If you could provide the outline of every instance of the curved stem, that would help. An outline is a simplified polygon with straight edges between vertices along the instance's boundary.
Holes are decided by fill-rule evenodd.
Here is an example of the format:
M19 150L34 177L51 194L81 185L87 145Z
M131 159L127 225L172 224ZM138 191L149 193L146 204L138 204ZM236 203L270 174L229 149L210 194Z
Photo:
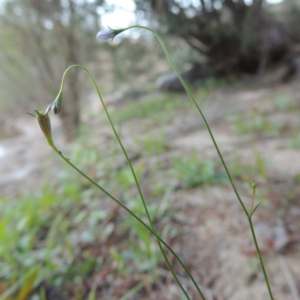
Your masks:
M268 290L270 298L274 300L268 277L265 269L262 257L256 238L252 223L251 218L238 192L228 169L224 159L218 146L208 123L200 107L194 98L190 90L183 79L177 68L172 60L168 51L163 41L159 35L152 29L147 27L138 25L133 25L135 26L130 26L122 30L123 31L134 28L138 28L150 31L155 35L162 47L169 62L177 75L185 90L196 107L203 120L220 159L225 170L228 178L236 196L244 212L248 218L253 239L263 272L265 280Z
M93 77L89 71L84 67L80 65L73 65L66 69L63 75L62 80L61 87L59 93L62 92L66 75L70 69L78 67L82 69L87 72L87 73L91 79L96 90L100 100L102 104L107 117L115 136L121 148L129 166L131 171L141 199L144 208L150 225L153 231L157 233L149 213L140 185L133 167L128 155L122 142L116 130L111 118L98 87ZM172 267L162 247L161 243L159 239L157 239L158 244L161 252L175 280L188 300L190 300L190 298L185 290L182 285ZM205 300L204 294L202 292L192 275L188 269L185 269L195 286L202 299Z

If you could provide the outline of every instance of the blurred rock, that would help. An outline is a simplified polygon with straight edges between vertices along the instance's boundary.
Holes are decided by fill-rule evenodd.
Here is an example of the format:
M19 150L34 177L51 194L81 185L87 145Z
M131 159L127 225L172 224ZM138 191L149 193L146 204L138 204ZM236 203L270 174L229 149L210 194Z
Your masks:
M172 91L174 92L183 91L184 89L179 79L178 78L176 73L172 72L172 73L165 74L158 78L156 82L156 87L158 90L165 91ZM182 76L186 83L192 84L194 83L203 81L208 75L206 69L205 71L204 67L198 64L193 64L192 67L186 70L180 72L181 76Z

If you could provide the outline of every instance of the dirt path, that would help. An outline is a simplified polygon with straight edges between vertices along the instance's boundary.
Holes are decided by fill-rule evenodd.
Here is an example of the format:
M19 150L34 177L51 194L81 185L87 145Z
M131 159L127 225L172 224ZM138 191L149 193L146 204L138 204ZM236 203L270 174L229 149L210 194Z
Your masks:
M9 196L17 194L21 189L25 190L30 187L34 187L35 181L40 182L39 176L40 176L44 168L43 162L48 161L52 159L52 151L45 141L45 140L35 119L27 115L21 117L12 124L9 119L5 125L15 132L20 133L16 136L0 140L0 195L5 196ZM59 121L54 118L52 125L54 129L58 134L58 139L62 138L59 129Z

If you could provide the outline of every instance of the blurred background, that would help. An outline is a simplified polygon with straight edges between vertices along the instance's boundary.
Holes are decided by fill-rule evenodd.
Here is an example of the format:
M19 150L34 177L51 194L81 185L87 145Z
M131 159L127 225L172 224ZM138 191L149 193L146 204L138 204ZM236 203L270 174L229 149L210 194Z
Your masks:
M135 24L152 27L161 35L174 61L206 116L246 206L250 209L252 198L252 179L257 183L256 201L261 203L254 217L257 234L276 299L300 300L300 206L300 137L299 133L300 91L300 0L292 0L0 0L0 277L0 299L172 299L185 299L172 278L153 237L119 207L66 165L48 146L34 118L25 113L37 108L42 111L56 98L64 70L74 64L84 65L93 74L117 129L133 163L157 230L182 258L203 288L207 299L251 299L266 300L268 295L247 224L204 125L169 64L159 43L149 31L133 28L106 42L97 41L95 35L101 30L124 28ZM132 175L115 139L90 79L82 69L73 69L67 74L63 94L64 109L60 115L50 114L54 140L59 150L88 175L144 219L145 215ZM187 276L173 257L169 254L174 269L193 299L200 299Z

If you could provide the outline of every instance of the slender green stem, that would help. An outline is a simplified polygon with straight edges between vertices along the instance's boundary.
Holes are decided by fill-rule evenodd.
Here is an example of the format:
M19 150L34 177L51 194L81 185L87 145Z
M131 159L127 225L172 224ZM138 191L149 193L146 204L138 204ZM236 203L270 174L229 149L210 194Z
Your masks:
M253 213L254 205L256 193L256 184L253 179L252 184L252 191L253 189L252 198L252 202L251 204L250 215L254 214Z
M200 107L194 98L190 90L183 79L181 75L170 56L170 55L163 41L159 35L152 29L147 27L136 25L127 28L125 29L138 28L139 28L147 30L151 32L155 35L162 47L172 67L177 75L185 90L196 107L204 122L211 138L219 156L229 179L233 189L245 213L248 215L247 209L246 208L242 201L234 184L231 176L222 155L216 142L214 136L206 119Z
M127 161L133 176L144 208L150 225L153 231L157 233L149 213L140 185L133 167L125 148L116 130L112 120L103 99L98 87L93 77L89 71L84 67L80 65L73 65L66 69L63 75L62 80L61 87L59 93L62 92L66 75L70 69L78 67L82 69L87 72L91 79L96 90L103 107L112 129L117 140L122 150ZM162 247L161 243L159 239L157 239L158 244L161 252L175 280L188 300L191 299L190 298L185 290L182 285L172 267ZM192 275L188 270L186 270L188 274L195 286L202 299L205 300L204 294L202 292Z
M129 166L139 193L145 211L147 216L148 221L152 229L156 232L156 230L151 218L150 215L146 202L141 189L140 185L133 167L129 157L125 148L116 130L112 120L105 104L98 89L97 90L98 94L104 108L105 112L110 124L116 138L120 146ZM159 240L157 239L158 244L161 252L166 262L168 267L177 283L180 287L183 293L185 294L186 298L190 300L190 298L185 290L182 285L173 269L165 252Z
M140 185L133 167L126 150L116 130L112 120L98 88L91 74L89 73L90 77L92 78L93 82L98 94L109 122L116 138L120 146L129 166L139 193L145 211L147 216L148 221L153 231L157 232L156 231L149 213L147 205L142 192L141 189ZM180 287L182 291L185 295L188 300L190 300L190 298L185 290L182 285L172 267L165 253L159 240L157 239L158 244L161 252L173 276L177 283Z
M267 274L264 264L260 249L259 248L259 247L256 236L251 216L248 216L248 220L252 235L256 250L257 254L258 255L261 266L265 279L266 284L270 295L271 299L274 300L270 284Z
M71 161L62 154L62 152L57 149L54 143L50 144L50 145L57 154L68 164L80 174L99 189L123 208L134 218L149 231L169 250L190 277L194 284L197 285L196 281L195 283L193 276L192 278L188 269L180 258L176 253L152 228L143 221L135 214L125 205L119 200L112 195L106 190L74 165Z
M244 212L249 220L250 216L236 188L227 166L219 148L217 144L213 134L207 121L200 107L194 98L190 90L183 79L177 68L172 60L168 51L163 41L159 35L152 29L147 27L138 25L134 25L126 28L123 31L134 28L138 28L150 31L155 35L162 47L167 57L167 58L178 77L188 95L196 107L203 120L211 138L215 147L219 157L226 172L228 178L230 182L236 196ZM263 260L258 245L251 220L250 226L252 235L260 262L263 272L267 286L270 298L274 300L268 277L265 269Z

